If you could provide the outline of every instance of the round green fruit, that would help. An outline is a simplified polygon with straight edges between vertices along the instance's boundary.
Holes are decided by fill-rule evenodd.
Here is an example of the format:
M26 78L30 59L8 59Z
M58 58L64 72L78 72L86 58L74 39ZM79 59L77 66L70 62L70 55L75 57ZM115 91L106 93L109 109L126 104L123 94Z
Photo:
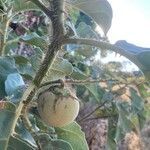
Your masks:
M79 112L79 102L77 98L76 99L75 94L70 93L68 96L62 95L57 95L52 92L45 92L39 96L38 103L38 111L42 120L48 125L55 127L62 127L67 125L74 121L77 116Z

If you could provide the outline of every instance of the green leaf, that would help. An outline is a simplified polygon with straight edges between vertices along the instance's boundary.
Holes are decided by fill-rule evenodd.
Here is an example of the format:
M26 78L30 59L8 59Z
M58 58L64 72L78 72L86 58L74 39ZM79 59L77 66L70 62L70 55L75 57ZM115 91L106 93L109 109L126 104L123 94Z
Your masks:
M48 44L45 39L39 36L35 33L31 33L33 34L24 35L20 37L18 37L12 40L8 40L6 43L5 48L5 54L9 53L9 52L12 48L12 46L16 48L18 46L18 42L20 41L32 46L34 46L41 49L43 51L47 51L48 47Z
M12 51L9 51L18 47L19 38L18 37L12 40L8 40L4 46L4 52L5 56L7 54L10 54L8 53Z
M34 77L35 73L35 71L34 71L32 66L31 65L30 60L23 56L18 55L14 55L13 57L15 60L16 66L20 74L27 78L28 79L32 79Z
M102 98L104 93L104 90L100 88L99 84L97 83L88 83L90 84L85 83L87 84L82 84L84 87L85 85L85 87L95 99L98 103ZM82 80L87 80L88 78L84 73L77 68L74 67L73 74L72 72L71 76L73 79Z
M73 150L69 143L66 142L62 140L51 140L53 141L48 141L50 142L46 144L42 147L43 149L44 150Z
M137 62L138 60L141 65L142 63L142 67L140 67L140 68L148 80L150 80L150 63L149 59L150 57L150 51L144 51L146 52L142 52L137 55Z
M116 150L116 146L117 147L115 142L112 138L111 136L112 135L108 136L106 148L108 150Z
M0 57L0 77L4 79L6 79L8 74L13 73L17 73L18 72L17 69L15 65L15 60L13 58L9 57Z
M38 140L42 148L42 150L73 150L70 144L67 142L63 140L57 139L54 140L50 138L51 137L47 134L41 134L40 136L39 134Z
M150 97L150 90L149 92L150 84L148 83L144 83L146 84L142 84L138 86L138 90L141 96L141 97L146 98Z
M92 29L90 26L83 22L81 22L76 30L76 31L80 37L85 38L92 38L96 39L97 35L96 34Z
M15 63L18 64L26 64L30 61L25 57L20 55L15 55L11 56L15 59Z
M10 103L11 102L0 101L0 148L4 150L8 147L9 139L9 138L11 135L13 123L16 115L15 112L16 109L14 104Z
M79 9L84 12L91 17L92 17L97 24L100 25L103 30L106 35L111 25L112 17L112 9L108 1L106 0L80 0L72 1L74 0L69 0L67 1L71 1L73 6Z
M39 9L36 5L29 1L19 0L13 0L13 12L17 13L26 11L35 10L39 10Z
M116 125L116 118L109 118L108 123L108 131L107 138L108 136L107 141L106 149L109 150L116 150L117 144L116 146L115 138L117 126Z
M50 147L48 147L50 148L46 150L55 150L53 149L62 150L73 150L70 144L67 142L63 140L52 140L51 143Z
M8 96L10 96L14 95L14 94L18 87L26 86L25 85L25 84L22 77L19 73L12 73L8 75L6 80L5 83L5 90Z
M12 73L16 73L18 72L16 67L15 64L15 60L13 58L9 57L0 57L0 98L4 98L2 97L6 96L5 90L5 86L4 83L8 75Z
M78 53L80 55L84 56L86 59L91 57L96 54L97 50L98 49L85 45L84 46L80 46L76 51L76 53Z
M131 97L132 101L131 99L131 104L132 112L136 114L141 112L144 108L144 100L139 96L138 95L136 91L132 88L130 88Z
M81 127L76 123L75 122L65 127L59 128L55 128L56 132L58 136L58 139L61 139L66 141L70 143L73 149L74 150L87 150L89 149L86 141L84 133L81 131Z
M46 81L50 81L64 78L66 76L71 74L73 70L72 64L67 60L59 57L57 57L54 61L54 62L51 68L50 67L47 73L45 79L44 77L44 82Z
M35 46L38 48L39 48L43 51L47 51L48 47L48 44L45 39L39 36L35 33L31 33L33 34L29 34L21 37L21 41L22 41L30 45Z
M138 127L142 128L146 119L146 112L144 106L143 100L142 99L133 88L130 88L131 97L131 101L130 105L128 102L117 102L116 105L118 110L119 116L117 125L115 141L117 142L124 137L127 132L130 132L138 128Z
M134 114L136 113L132 110L132 106L126 102L119 102L115 105L117 105L117 107L119 115L117 126L115 141L117 142L124 137L127 132L131 132L134 129L136 129L137 123L137 118L138 120L137 114Z
M30 61L35 72L37 72L39 68L42 61L43 55L44 55L43 51L39 48L35 48L34 51L34 56L33 54L30 58Z
M94 83L90 84L84 84L85 88L86 87L96 100L98 102L100 102L102 98L104 93L103 89L101 89L98 83Z
M88 79L88 76L82 72L82 71L75 67L74 66L73 71L71 75L72 78L78 80L84 80Z
M7 150L21 150L23 147L23 150L35 150L35 148L33 147L28 143L18 138L11 136L9 142L9 144Z
M136 114L137 114L138 119L138 123L140 127L141 129L145 123L146 119L146 111L144 105L144 101L137 93L134 89L130 88L131 98L132 99L131 104L132 112Z
M149 48L145 48L137 46L133 44L131 44L123 40L124 41L120 40L122 41L118 41L114 44L117 46L121 48L122 49L122 53L129 59L139 67L139 68L144 74L147 79L150 80L150 60L149 62L150 54L150 50Z
M5 87L3 79L1 80L0 78L0 99L4 98L6 96Z
M47 125L41 120L37 117L36 118L36 125L41 131L46 133L50 133L50 136L54 139L58 138L57 137L57 135L55 133L55 129L52 127Z
M26 142L14 137L12 137L14 125L14 121L16 116L16 108L14 104L10 102L2 101L0 101L0 148L3 150L7 149L10 150L19 149L17 150L24 148L24 150L33 150L33 147Z
M150 51L144 51L146 52L142 52L137 55L138 60L142 63L145 68L147 68L147 70L150 70L150 60L149 62L150 55Z
M127 132L131 132L133 128L134 127L132 123L128 117L124 115L124 112L119 112L119 115L117 127L115 141L117 142L123 138Z
M36 145L36 144L31 134L25 127L21 120L19 120L15 128L15 132L18 134L21 139L29 143L34 146Z

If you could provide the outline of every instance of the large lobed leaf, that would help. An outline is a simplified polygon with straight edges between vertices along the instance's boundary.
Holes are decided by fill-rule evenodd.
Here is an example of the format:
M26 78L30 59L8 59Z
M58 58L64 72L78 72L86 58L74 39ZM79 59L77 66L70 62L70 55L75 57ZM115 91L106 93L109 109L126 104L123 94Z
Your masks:
M18 138L11 136L9 142L9 144L7 150L16 150L14 149L18 150L17 149L19 150L23 148L23 150L35 150L35 148L33 147L28 143Z
M30 132L27 130L21 119L19 119L17 125L16 123L15 131L17 135L18 133L19 137L20 138L28 143L33 146L36 146L36 143Z
M15 126L13 126L16 115L16 109L15 105L10 102L2 101L0 101L0 149L2 150L9 149L7 150L21 149L23 146L24 150L33 150L33 146L32 148L28 143L23 141L20 139L16 138L12 136L13 128Z
M13 58L9 57L0 57L0 98L4 98L2 97L6 96L5 90L5 86L4 83L8 75L12 73L16 73L18 72L16 67L15 64L15 60Z
M51 66L53 67L50 67L46 75L46 77L44 77L44 81L50 81L64 78L66 76L71 74L73 70L72 64L67 60L59 57L57 57L54 61L53 65Z
M131 88L130 87L131 97L131 103L129 104L126 102L123 103L119 102L115 105L117 105L118 112L119 114L117 127L115 141L116 139L116 143L117 142L124 137L127 132L130 132L139 127L143 127L143 125L145 121L145 117L143 111L144 113L144 104L142 98L138 96L135 90Z
M31 56L29 60L30 60L30 62L32 65L33 70L36 72L37 72L42 61L42 59L44 55L43 51L39 48L35 48L34 51L34 55Z
M5 90L8 96L9 96L13 95L17 88L24 86L25 86L25 84L22 77L19 73L12 73L8 75L6 80L5 83Z
M22 77L19 73L20 70L16 67L16 62L19 63L16 61L21 61L25 63L26 61L26 59L22 59L25 57L18 58L20 57L15 57L19 59L15 61L16 60L12 57L8 57L9 56L5 57L0 57L0 98L5 98L3 97L8 96L12 98L11 100L12 102L16 102L16 100L19 100L22 95L23 91L24 91L25 85L24 81Z
M114 44L117 46L121 48L122 48L122 49L124 53L127 57L129 59L135 64L139 67L144 74L149 81L150 79L150 60L149 62L150 54L150 48L145 48L137 46L133 44L129 43L124 40L119 40L121 41L118 41Z
M100 102L103 96L104 92L104 90L99 87L101 86L97 83L87 83L89 84L85 83L82 85L87 89L97 102ZM88 76L87 76L81 71L77 68L74 67L73 73L71 75L72 78L78 80L87 80L88 78Z
M85 38L89 38L96 39L97 37L96 33L94 31L90 26L83 22L81 22L78 26L78 28L76 30L77 33L80 37Z
M44 38L37 35L36 33L31 33L33 34L27 34L29 35L22 36L20 40L26 43L27 44L34 46L36 46L36 47L41 49L43 51L47 51L48 47L48 44Z
M48 44L44 38L39 36L35 33L31 33L33 34L28 34L20 37L14 38L16 39L9 40L7 41L4 48L5 48L4 53L6 54L10 53L10 50L14 48L14 49L17 48L18 44L18 42L24 42L26 44L33 46L37 48L39 48L43 51L45 51L43 52L47 51L48 47Z
M78 124L74 122L74 123L71 124L65 127L60 128L56 128L56 132L58 136L58 139L61 139L66 141L70 143L73 149L74 150L87 150L89 149L87 143L85 139L85 135L84 134L81 130L81 128Z
M19 73L12 73L8 75L6 80L5 81L5 91L7 94L7 96L11 97L11 101L13 102L17 102L20 101L20 97L21 98L23 93L25 89L25 83L22 77Z
M28 1L24 0L13 0L13 12L16 13L27 11L34 10L39 10L39 9L36 5L31 2L27 0Z
M104 33L104 34L108 34L107 33L111 25L112 19L113 13L112 15L112 10L111 6L108 2L107 0L68 0L68 3L70 3L75 7L86 13L88 16L92 17L97 24L103 29Z
M52 139L49 135L44 133L45 134L40 134L38 137L38 139L40 146L42 149L43 150L73 150L70 144L67 142L63 140L57 139Z

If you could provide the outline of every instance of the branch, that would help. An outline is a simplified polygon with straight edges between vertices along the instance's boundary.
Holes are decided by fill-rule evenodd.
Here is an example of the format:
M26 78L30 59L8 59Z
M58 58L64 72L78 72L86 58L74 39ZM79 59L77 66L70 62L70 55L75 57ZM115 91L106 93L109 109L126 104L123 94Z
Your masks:
M64 8L64 0L53 0L52 5L53 5L53 9L55 10L51 17L53 30L54 30L53 35L53 40L49 47L44 59L34 79L33 78L33 83L35 86L35 88L30 91L29 95L23 100L24 104L24 106L25 108L27 104L28 105L34 96L35 94L36 89L40 86L41 83L49 68L53 63L54 60L57 53L61 48L62 44L62 40L64 39L64 23L61 21L65 20L63 19L64 15L63 16Z
M119 81L114 79L115 80L111 79L92 79L80 80L66 79L64 81L62 80L58 80L46 82L40 85L40 88L44 86L47 86L53 84L62 84L62 82L69 84L75 84L73 85L82 84L95 83L104 82L113 81L111 82L116 82L121 83Z
M37 73L36 74L35 78L34 78L33 82L38 88L40 84L41 84L42 80L46 74L49 68L52 64L56 55L58 51L59 50L61 49L61 45L60 43L62 42L58 43L59 42L58 39L54 39L50 46L49 47L49 48L41 65Z
M46 86L54 85L55 83L55 85L58 84L60 85L64 83L65 82L61 79L58 80L50 81L49 81L41 84L39 88Z
M49 18L51 18L53 14L53 11L51 11L38 0L28 0L30 1L39 7Z
M53 0L52 5L53 5L53 9L55 10L51 17L52 22L52 26L54 30L53 35L53 40L49 47L44 59L37 73L36 74L35 78L33 79L33 83L34 87L29 93L27 97L23 99L24 106L23 109L26 109L27 106L30 102L34 96L37 89L40 85L49 68L52 66L54 60L57 53L61 48L63 39L64 39L64 23L61 21L65 20L63 19L64 15L63 16L64 8L64 0Z
M101 105L97 106L95 109L85 116L78 121L81 122L85 120L99 109L105 105L108 101L104 101Z
M53 14L51 18L52 22L53 32L53 38L52 42L49 47L44 59L33 81L36 86L39 87L40 83L41 85L42 80L46 74L49 68L52 64L55 57L57 53L61 48L63 39L64 39L64 13L63 15L64 9L64 0L53 0L52 4L53 4L54 13Z
M86 121L90 121L100 119L107 119L111 118L116 117L119 115L117 114L109 114L111 115L99 116L100 117L87 118L84 120L83 119L84 123Z
M106 82L110 81L114 82L118 82L120 81L113 79L115 80L111 79L94 79L80 80L72 80L68 79L64 81L66 82L64 83L73 84L84 84L93 83Z
M64 38L63 31L61 31L59 30L64 28L63 25L65 23L62 23L63 19L63 15L64 9L63 11L64 5L64 0L53 0L52 3L53 7L55 12L49 16L52 21L52 26L54 30L52 43L50 45L43 62L42 63L33 81L26 90L23 95L17 109L15 113L16 115L16 116L12 122L11 131L10 130L10 135L14 132L18 119L23 111L25 112L29 103L32 101L33 96L34 96L37 89L40 85L42 81L42 80L46 74L48 69L53 63L54 58L57 53L61 48L62 44L62 39ZM36 0L38 4L40 4L39 1ZM9 135L8 139L8 141L10 137ZM35 0L31 0L34 1L35 3ZM45 5L44 8L42 9L45 9Z
M3 56L4 54L6 44L8 33L8 31L10 20L7 16L6 18L6 23L4 23L4 32L2 36L0 35L1 36L0 39L1 40L0 43L1 41L0 46L1 46L0 51L0 56ZM9 13L9 12L8 11L8 13Z
M53 3L53 7L52 7L54 15L52 17L52 23L54 27L53 29L53 33L55 37L59 39L63 37L63 39L65 34L64 31L65 33L64 20L65 4L64 0L53 0L52 5Z
M84 45L88 45L97 47L101 49L104 49L111 50L124 56L133 62L134 58L134 56L132 56L128 53L125 52L125 50L112 44L102 41L92 40L93 39L78 38L66 38L65 40L64 38L63 44L73 44Z

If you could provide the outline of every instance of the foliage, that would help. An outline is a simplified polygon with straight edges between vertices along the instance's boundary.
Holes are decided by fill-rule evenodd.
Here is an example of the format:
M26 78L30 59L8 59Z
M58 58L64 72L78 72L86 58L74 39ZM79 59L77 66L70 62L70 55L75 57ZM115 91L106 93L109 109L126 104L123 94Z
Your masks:
M149 71L150 65L148 60L150 52L144 51L134 55L129 48L119 44L112 45L107 40L107 33L111 26L112 16L112 9L107 0L70 0L64 1L54 0L50 1L46 0L31 0L27 1L21 0L0 0L0 91L0 149L6 150L19 149L31 150L36 149L49 150L53 149L72 150L88 150L88 145L86 141L85 136L77 122L74 122L62 128L57 128L46 125L40 118L37 113L33 108L37 106L37 98L41 91L45 90L45 86L49 86L49 84L61 84L60 79L73 84L77 94L83 104L87 102L92 102L97 105L103 106L98 109L94 112L97 118L108 118L109 124L107 147L109 149L116 149L117 144L125 135L128 132L142 129L149 112L148 108L149 104L144 102L150 97L149 88ZM125 56L136 64L144 73L147 79L130 77L130 73L125 73L121 71L122 66L119 63L111 62L105 65L95 61L95 56L98 55L98 51L105 51L112 50ZM128 100L123 101L121 96L125 94L127 87L131 91L127 95ZM104 37L95 31L97 25L102 28ZM92 22L92 26L84 19L87 18ZM101 82L105 83L105 87L101 86ZM136 87L139 91L137 92L132 86ZM118 90L113 90L116 85Z

